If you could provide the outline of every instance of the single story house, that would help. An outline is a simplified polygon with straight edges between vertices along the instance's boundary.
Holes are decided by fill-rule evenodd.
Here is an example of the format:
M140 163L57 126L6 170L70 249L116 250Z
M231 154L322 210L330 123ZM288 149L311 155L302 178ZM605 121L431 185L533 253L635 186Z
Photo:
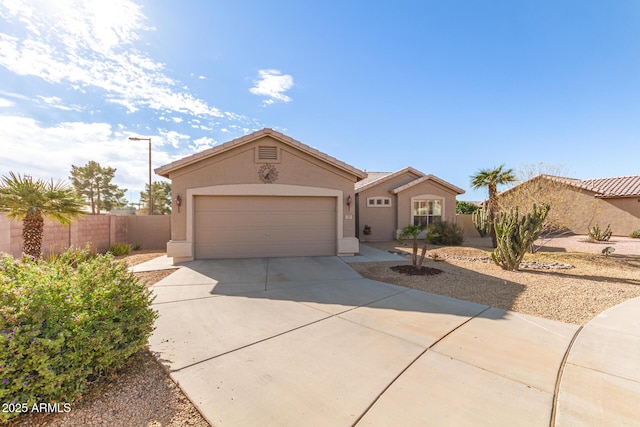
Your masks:
M541 200L548 197L552 206L549 216L564 228L576 234L587 234L590 227L597 225L602 229L610 225L613 235L622 236L627 236L636 230L640 230L640 175L582 180L551 175L542 174L500 193L499 200L506 200L516 196L519 189L524 193L543 195Z
M368 173L367 177L355 184L358 237L362 240L371 241L387 241L395 239L406 225L429 225L444 220L456 222L456 196L465 193L462 189L451 184L433 175L428 175L411 167L394 172L374 172ZM370 230L370 234L363 233L366 226Z
M374 179L365 172L347 164L274 130L266 128L157 168L156 173L172 181L171 239L167 245L167 255L177 262L196 259L264 257L354 255L359 252L358 224L371 223L377 236L392 240L396 230L415 220L433 221L436 216L453 220L455 216L455 196L463 191L437 178L409 168L382 179ZM366 204L366 197L387 197L394 213L359 205L358 198ZM385 219L374 221L376 211ZM364 179L369 185L356 187ZM365 216L357 219L358 212Z

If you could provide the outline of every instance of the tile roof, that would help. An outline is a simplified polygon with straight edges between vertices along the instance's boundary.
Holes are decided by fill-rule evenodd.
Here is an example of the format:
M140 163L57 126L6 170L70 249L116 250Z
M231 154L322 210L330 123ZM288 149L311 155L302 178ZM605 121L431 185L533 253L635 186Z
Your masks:
M606 178L583 180L580 181L581 185L596 192L596 197L608 198L613 197L631 197L640 196L640 175L635 176L630 176Z
M405 168L395 172L369 172L366 178L356 183L355 186L356 193L384 182L400 175L408 172L420 177L426 175L420 171L410 167Z
M392 174L392 172L367 172L367 177L364 179L356 183L356 191L360 188L368 185Z
M312 156L325 161L340 169L350 172L358 178L363 179L367 177L367 173L309 146L279 132L269 128L265 128L203 151L183 158L155 169L155 173L161 176L168 177L168 173L207 158L229 150L233 148L256 140L264 136L270 136L282 142L290 145Z
M640 196L640 175L633 176L613 177L582 180L578 179L545 174L542 174L541 177L561 182L589 191L593 192L595 197L600 198L635 197ZM518 185L504 191L503 193L509 192Z
M464 194L465 192L464 190L437 177L430 174L414 180L402 186L397 188L392 191L395 195L407 189L426 181L430 180L435 182L445 187L450 189L458 194Z

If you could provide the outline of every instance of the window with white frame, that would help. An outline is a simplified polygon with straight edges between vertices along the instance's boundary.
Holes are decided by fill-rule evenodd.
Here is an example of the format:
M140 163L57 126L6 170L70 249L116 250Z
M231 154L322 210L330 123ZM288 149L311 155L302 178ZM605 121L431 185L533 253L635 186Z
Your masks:
M442 200L424 199L414 199L412 210L413 224L423 227L434 224L442 220Z
M371 198L367 198L367 206L370 207L390 207L392 206L391 201L391 199L387 197L369 197Z

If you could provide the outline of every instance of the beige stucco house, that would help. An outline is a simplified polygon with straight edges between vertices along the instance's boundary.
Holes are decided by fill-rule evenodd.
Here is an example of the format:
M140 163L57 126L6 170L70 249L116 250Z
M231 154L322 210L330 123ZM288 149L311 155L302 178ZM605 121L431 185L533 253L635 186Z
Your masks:
M456 196L465 192L461 189L433 175L429 175L410 167L394 172L372 172L364 179L355 184L358 237L365 241L387 241L395 239L398 235L401 229L408 225L422 225L431 224L443 220L454 222L456 218ZM371 234L365 235L363 231L366 225L371 228Z
M548 215L564 228L569 230L576 234L587 234L590 227L598 225L603 229L609 224L614 236L627 236L636 230L640 230L640 176L615 177L583 180L549 175L540 175L501 193L499 198L508 202L509 198L517 197L518 191L541 194L543 199L547 196L552 207ZM553 194L547 195L549 189Z
M358 228L367 223L374 229L370 240L390 240L395 238L398 229L416 221L431 222L441 219L455 220L455 198L462 190L434 176L409 168L393 173L367 173L338 160L272 129L263 129L155 169L156 173L172 181L171 239L167 245L167 255L177 262L196 259L264 257L355 255L359 250Z
M360 247L356 234L354 183L366 177L366 173L272 129L263 129L158 168L156 174L171 179L173 200L171 226L171 239L167 245L167 255L174 258L174 262L197 259L250 257L350 255L357 253Z

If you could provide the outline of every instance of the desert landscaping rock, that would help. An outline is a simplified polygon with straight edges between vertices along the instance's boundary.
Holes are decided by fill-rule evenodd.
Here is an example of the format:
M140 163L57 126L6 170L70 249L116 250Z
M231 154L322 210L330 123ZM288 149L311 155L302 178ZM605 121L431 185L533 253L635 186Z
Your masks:
M488 239L471 239L465 246L453 247L429 247L428 256L437 253L442 262L426 258L425 265L443 270L443 274L432 276L407 276L392 271L388 268L399 263L393 262L350 264L353 268L366 278L382 281L486 305L563 322L583 325L603 311L627 300L640 296L640 241L633 239L626 241L625 251L639 255L603 257L590 243L580 242L576 235L564 240L554 238L553 247L547 246L534 255L525 255L525 263L534 263L538 266L555 265L555 269L545 269L526 267L518 271L504 271L490 260L487 255L491 250ZM369 245L382 250L410 253L411 249L392 242L378 242ZM489 263L469 261L475 259L489 259ZM567 243L567 248L560 248L561 243ZM575 268L560 268L567 264Z
M523 262L520 264L520 268L524 268L544 270L561 269L570 269L575 267L570 264L563 263L552 261L553 262L533 261L531 262ZM427 257L431 259L438 260L446 259L470 262L493 263L493 260L489 257L474 257L450 255L446 253L435 255L430 253Z

